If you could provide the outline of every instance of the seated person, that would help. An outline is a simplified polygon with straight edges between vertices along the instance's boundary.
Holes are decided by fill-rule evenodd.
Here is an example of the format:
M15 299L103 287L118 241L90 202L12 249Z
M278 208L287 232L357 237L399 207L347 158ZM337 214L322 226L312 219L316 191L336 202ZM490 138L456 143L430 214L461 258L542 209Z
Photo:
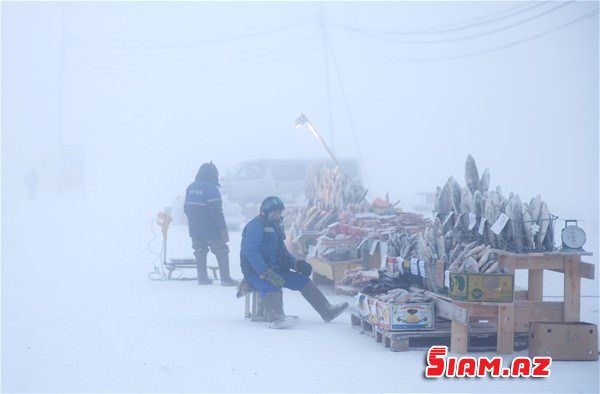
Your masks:
M309 277L312 272L312 266L303 260L298 260L291 255L285 246L284 242L285 236L282 224L283 220L282 213L284 209L284 203L278 197L270 196L263 201L260 208L260 214L248 223L243 229L241 247L241 267L245 278L261 295L264 309L271 328L287 328L298 324L299 318L295 316L286 316L283 309L282 287L299 291L310 304L320 315L327 323L339 316L349 306L346 302L339 304L331 305L323 294Z

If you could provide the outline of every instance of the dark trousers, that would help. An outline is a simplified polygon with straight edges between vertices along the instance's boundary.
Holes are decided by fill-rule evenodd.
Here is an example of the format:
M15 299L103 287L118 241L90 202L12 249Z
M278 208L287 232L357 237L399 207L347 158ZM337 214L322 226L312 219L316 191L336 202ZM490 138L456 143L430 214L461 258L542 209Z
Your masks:
M197 266L198 274L198 278L207 278L207 255L210 250L215 256L217 260L222 280L230 279L229 264L229 249L226 243L218 239L210 239L192 238L192 245Z

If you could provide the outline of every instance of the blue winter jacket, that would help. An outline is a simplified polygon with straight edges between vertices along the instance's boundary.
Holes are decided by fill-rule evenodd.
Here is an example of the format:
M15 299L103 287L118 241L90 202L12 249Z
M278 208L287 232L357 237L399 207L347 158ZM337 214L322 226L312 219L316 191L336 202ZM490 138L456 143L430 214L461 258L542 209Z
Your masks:
M190 237L202 239L221 239L223 232L227 231L223 212L221 195L216 184L201 180L196 180L187 187L184 208L187 217Z
M287 272L294 267L296 260L289 252L285 246L284 242L285 236L283 230L277 226L275 226L265 218L261 216L257 216L246 225L242 233L242 239L240 256L242 272L247 277L249 276L260 275L269 268L279 273Z

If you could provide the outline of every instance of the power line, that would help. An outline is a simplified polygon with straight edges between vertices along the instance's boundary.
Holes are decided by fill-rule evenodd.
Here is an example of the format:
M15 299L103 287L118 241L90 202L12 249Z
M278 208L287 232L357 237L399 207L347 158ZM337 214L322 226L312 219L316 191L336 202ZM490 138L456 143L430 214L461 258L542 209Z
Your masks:
M520 21L498 28L484 32L461 37L444 39L428 40L409 40L393 39L385 37L368 37L370 38L388 42L403 44L435 44L455 42L480 38L516 27L535 20L560 9L574 2L573 0L568 2L562 3L555 7ZM358 29L352 32L360 33L362 29Z
M490 53L510 48L532 40L536 39L565 28L591 17L598 15L598 10L585 14L577 18L556 27L520 40L513 41L506 44L483 50L460 55L427 59L415 59L414 62L429 61L453 60L472 57Z
M519 40L512 41L508 43L486 49L463 54L452 56L447 56L427 58L404 58L392 57L379 54L374 55L391 61L410 62L432 62L450 60L454 60L478 56L510 48L535 39L542 37L546 35L568 27L586 19L598 15L598 9L589 13L583 15L563 24L558 26Z
M470 29L476 27L494 23L528 11L539 6L549 3L549 1L535 3L524 8L518 7L518 9L506 15L498 16L494 16L486 18L485 16L476 18L473 20L484 19L484 21L469 23L467 21L452 25L454 27L442 27L433 29L415 30L396 31L386 30L367 29L345 24L334 23L333 26L353 31L361 31L375 34L398 35L429 35L455 32Z

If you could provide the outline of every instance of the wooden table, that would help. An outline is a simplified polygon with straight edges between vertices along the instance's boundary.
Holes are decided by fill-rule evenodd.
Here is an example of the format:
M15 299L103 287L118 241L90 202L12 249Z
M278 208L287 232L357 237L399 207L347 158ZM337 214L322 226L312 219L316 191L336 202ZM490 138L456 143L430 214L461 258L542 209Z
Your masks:
M497 353L502 354L513 354L514 332L528 332L530 322L541 321L553 321L576 322L580 320L580 278L594 279L594 265L581 261L581 256L592 256L587 252L557 252L520 254L495 249L491 250L499 255L499 265L507 272L514 273L515 269L528 269L528 291L515 290L513 303L468 302L458 301L427 291L435 300L438 315L452 321L451 336L451 352L466 354L470 319L482 317L495 319L497 328ZM551 302L543 301L543 270L549 270L564 273L564 302Z
M528 279L527 300L533 302L543 302L543 276L544 270L549 270L564 273L564 287L563 322L580 322L580 316L581 278L594 279L594 265L581 261L581 256L591 256L592 253L583 251L577 252L569 252L561 251L541 253L533 253L519 254L496 249L491 251L499 255L499 266L507 272L514 273L515 270L522 269L528 270Z

